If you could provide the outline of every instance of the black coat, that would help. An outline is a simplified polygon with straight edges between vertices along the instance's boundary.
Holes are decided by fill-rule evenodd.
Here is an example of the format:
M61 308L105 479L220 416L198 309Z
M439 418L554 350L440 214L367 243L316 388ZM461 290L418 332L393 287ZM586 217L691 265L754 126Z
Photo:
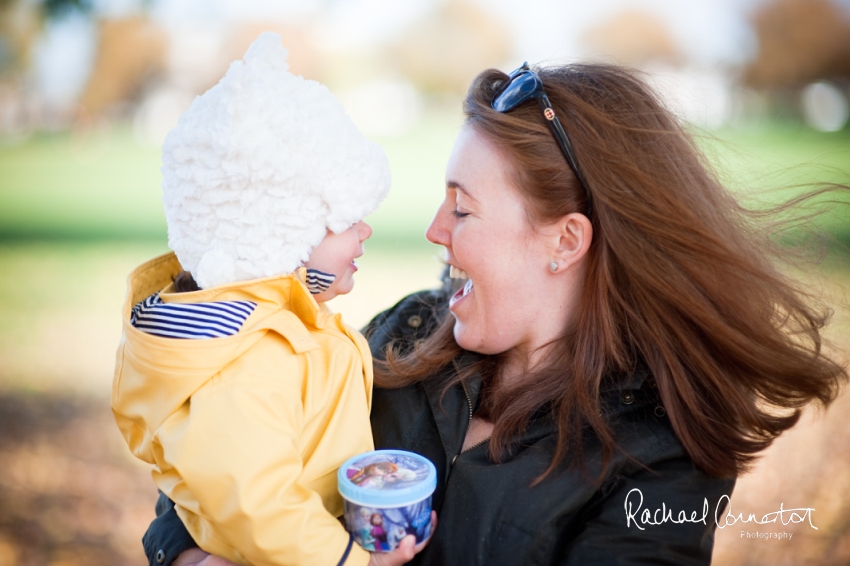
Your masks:
M570 468L568 461L536 487L529 486L549 466L556 447L556 423L546 412L533 418L525 434L512 443L511 456L499 464L490 461L488 442L460 452L481 385L474 380L451 387L444 395L444 376L438 375L420 384L394 390L374 389L372 424L376 447L406 449L429 457L438 469L438 486L433 498L440 522L430 544L411 564L448 565L555 565L632 564L709 565L711 557L717 502L723 494L731 495L735 481L712 478L696 467L676 437L646 371L635 373L603 392L603 412L622 451L614 455L599 484L589 479L598 475L602 462L601 444L591 433L584 436L585 468ZM374 356L380 358L389 340L404 347L426 336L443 312L444 302L440 293L421 293L405 299L377 317L365 330ZM645 508L656 515L657 526L638 522ZM704 522L678 522L682 510L686 519L702 519L706 505L709 513ZM634 520L627 521L627 495ZM662 522L666 510L673 511L668 521Z
M474 379L444 391L445 372L423 383L394 390L374 389L372 423L376 448L398 448L420 453L436 464L439 484L432 500L440 522L428 546L410 564L445 565L574 565L643 564L704 565L710 564L717 504L722 495L731 495L735 480L714 479L696 467L678 441L662 408L647 372L637 372L603 392L603 413L622 451L614 454L599 482L592 480L601 468L601 445L591 433L584 436L585 468L564 464L534 488L530 484L548 467L556 446L556 424L545 411L532 419L524 435L512 442L510 456L498 464L490 461L487 441L461 453L463 441L478 398L480 383ZM423 292L409 296L374 319L365 330L374 356L380 359L390 340L404 348L428 335L445 309L445 292ZM168 564L184 549L194 545L167 500L160 499L157 517L143 540L151 565Z

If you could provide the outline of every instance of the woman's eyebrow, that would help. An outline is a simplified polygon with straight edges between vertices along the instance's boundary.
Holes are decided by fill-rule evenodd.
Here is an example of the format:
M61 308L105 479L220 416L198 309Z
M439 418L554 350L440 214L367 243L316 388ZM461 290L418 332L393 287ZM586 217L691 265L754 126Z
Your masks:
M452 180L447 180L446 184L447 188L457 190L463 193L472 200L477 202L477 199L460 183L456 181Z

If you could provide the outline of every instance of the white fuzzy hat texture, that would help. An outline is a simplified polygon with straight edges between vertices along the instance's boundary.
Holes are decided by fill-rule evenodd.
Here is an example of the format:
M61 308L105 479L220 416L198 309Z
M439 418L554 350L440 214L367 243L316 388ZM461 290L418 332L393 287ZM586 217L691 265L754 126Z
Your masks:
M374 211L391 187L388 160L380 146L364 138L326 86L288 73L287 53L278 34L265 32L248 49L243 60L233 62L219 83L194 101L164 141L162 156L163 196L169 242L184 269L191 272L201 288L293 272L307 260L312 249L322 241L328 229L338 234Z

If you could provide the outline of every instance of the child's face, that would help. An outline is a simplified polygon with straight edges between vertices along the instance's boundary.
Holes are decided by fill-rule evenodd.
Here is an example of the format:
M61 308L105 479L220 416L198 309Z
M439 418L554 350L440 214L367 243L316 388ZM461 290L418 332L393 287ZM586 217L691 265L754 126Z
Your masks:
M328 289L313 296L319 302L327 301L338 295L350 292L354 285L353 275L358 269L353 260L363 254L363 242L371 236L372 228L364 221L360 221L343 232L337 234L329 232L318 246L313 250L305 266L335 275L336 279Z

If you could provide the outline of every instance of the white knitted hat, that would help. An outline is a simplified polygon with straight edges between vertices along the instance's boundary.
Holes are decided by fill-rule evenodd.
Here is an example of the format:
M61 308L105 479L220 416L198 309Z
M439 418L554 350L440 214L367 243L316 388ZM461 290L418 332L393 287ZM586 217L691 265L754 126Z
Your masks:
M307 260L313 248L323 240L327 228L338 234L374 211L390 189L390 172L386 156L380 146L364 138L326 86L288 73L287 53L278 34L265 32L249 48L242 61L233 61L222 81L196 99L164 141L162 158L163 198L170 245L185 270L190 271L202 289L238 281L290 273Z

